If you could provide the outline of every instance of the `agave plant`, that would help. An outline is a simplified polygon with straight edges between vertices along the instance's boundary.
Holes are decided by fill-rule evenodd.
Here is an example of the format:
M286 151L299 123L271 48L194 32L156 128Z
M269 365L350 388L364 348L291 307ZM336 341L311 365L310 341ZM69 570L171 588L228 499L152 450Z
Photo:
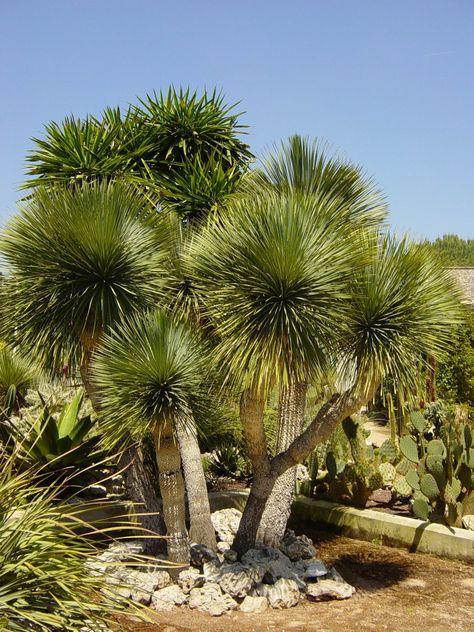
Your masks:
M184 490L179 449L176 436L179 427L186 427L190 422L190 400L198 392L202 382L203 360L202 350L197 340L186 326L177 322L161 311L133 318L107 335L94 361L93 375L99 389L105 419L100 429L115 440L126 432L139 439L151 431L155 445L164 515L168 534L168 554L171 561L186 564L189 559L189 546L185 523Z
M26 464L33 464L43 468L43 473L50 472L67 476L71 481L71 470L77 471L101 460L102 454L97 448L100 441L100 435L87 437L96 422L90 415L80 416L80 411L84 395L79 391L70 403L63 408L57 418L51 413L47 405L43 401L43 409L40 415L32 424L25 435L17 430L13 432L23 460Z

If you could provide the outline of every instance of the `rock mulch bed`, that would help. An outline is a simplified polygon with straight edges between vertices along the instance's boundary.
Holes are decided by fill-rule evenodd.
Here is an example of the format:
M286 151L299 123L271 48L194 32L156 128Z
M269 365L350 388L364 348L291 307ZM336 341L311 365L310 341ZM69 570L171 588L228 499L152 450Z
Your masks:
M333 568L329 568L320 560L316 558L316 551L311 541L305 536L296 536L292 530L287 531L279 549L262 546L250 550L238 561L236 552L230 548L240 521L241 513L235 509L225 509L211 514L218 540L218 554L201 545L191 545L191 566L180 572L174 571L173 576L164 569L165 560L157 559L155 565L140 566L139 561L143 551L139 542L115 543L88 565L89 572L103 575L106 586L104 590L118 596L128 598L151 607L158 611L170 611L179 608L195 609L213 616L219 616L229 611L238 609L247 613L262 613L268 608L282 609L295 606L303 599L314 601L349 598L356 590Z

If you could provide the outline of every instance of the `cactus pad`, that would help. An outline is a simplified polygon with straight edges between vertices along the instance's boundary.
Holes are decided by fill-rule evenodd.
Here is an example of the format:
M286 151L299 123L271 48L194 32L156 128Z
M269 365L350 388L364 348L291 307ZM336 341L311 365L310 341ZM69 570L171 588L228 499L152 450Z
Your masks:
M418 462L419 457L418 456L418 451L417 444L411 436L403 436L400 440L400 449L402 453L405 458L414 463Z
M472 431L469 425L465 424L463 428L463 444L465 449L468 450L472 447Z
M420 488L420 482L418 474L416 470L412 468L412 469L409 470L405 476L405 478L407 482L413 490L419 490Z
M432 439L434 440L429 441L427 447L427 451L428 455L436 455L444 457L446 454L446 449L444 444L441 440L437 439Z
M391 463L385 462L379 465L378 469L383 479L383 483L386 485L392 483L396 476L396 469Z
M466 465L473 469L474 469L474 449L470 447L470 449L465 451L464 454L464 461Z
M377 471L374 471L368 478L368 488L375 491L383 487L384 483L384 481L383 477L381 473Z
M414 515L418 518L423 520L427 520L431 512L431 507L427 501L421 498L416 498L413 503L412 507Z
M444 498L447 503L456 503L457 498L461 492L461 483L459 479L453 477L451 483L447 483L445 489L444 494Z
M396 471L403 476L413 467L412 463L405 458L404 457L396 467Z
M404 477L397 477L393 483L393 487L399 496L406 498L410 497L412 493L412 489Z
M427 424L426 420L422 412L420 411L413 411L410 415L410 420L415 429L420 433L421 433L425 430L424 429Z
M433 475L427 472L422 478L420 482L420 488L423 493L430 499L435 499L440 493L437 483Z
M426 465L428 472L432 474L436 480L437 484L440 489L444 487L446 482L446 476L444 466L441 457L434 455L428 455L426 459Z
M398 453L397 448L395 444L391 439L386 439L380 447L380 455L383 461L388 461L386 462L392 463L396 460Z

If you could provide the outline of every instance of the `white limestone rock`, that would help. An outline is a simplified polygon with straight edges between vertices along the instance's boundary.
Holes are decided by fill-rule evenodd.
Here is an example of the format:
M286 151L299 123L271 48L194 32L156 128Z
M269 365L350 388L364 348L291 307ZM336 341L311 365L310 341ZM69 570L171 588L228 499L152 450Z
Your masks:
M152 596L151 603L152 608L159 611L165 611L174 609L175 606L180 606L186 603L189 597L184 593L180 587L175 584L166 587L154 592Z
M226 612L237 608L237 602L230 596L222 593L219 585L210 581L200 588L195 588L191 590L189 597L188 605L190 609L196 609L200 611L205 612L213 616L220 616Z
M189 594L192 589L198 587L202 587L205 582L205 577L196 569L191 567L184 570L179 573L177 581L178 586L182 589L183 593Z
M227 542L230 546L233 542L238 529L242 515L242 513L236 509L232 508L216 511L211 514L211 518L218 540L225 542Z
M344 581L339 581L331 579L321 579L316 582L307 584L306 593L307 598L314 601L319 601L331 599L335 599L340 600L350 598L355 591L354 587Z
M219 576L217 580L219 585L223 592L234 598L244 598L253 586L254 583L246 568L240 563L237 562L232 564L224 564L219 570Z
M266 597L271 607L277 609L283 609L292 607L298 604L300 597L300 593L298 585L294 580L290 579L281 578L274 585L262 584L258 585L255 589L256 595Z
M473 530L474 532L474 515L472 514L467 514L462 517L462 523L464 528L469 530Z
M240 610L245 613L262 613L266 611L268 607L268 600L263 596L253 596L247 595L244 599L240 605Z

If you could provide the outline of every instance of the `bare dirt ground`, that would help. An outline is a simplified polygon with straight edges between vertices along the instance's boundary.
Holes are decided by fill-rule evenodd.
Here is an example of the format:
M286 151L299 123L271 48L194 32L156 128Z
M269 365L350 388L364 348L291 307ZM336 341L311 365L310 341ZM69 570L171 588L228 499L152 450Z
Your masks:
M315 542L320 557L329 565L334 565L345 578L358 589L350 600L313 603L305 602L292 609L280 611L268 609L265 614L255 615L233 612L218 618L212 618L196 611L178 610L174 613L155 613L156 624L134 624L122 628L135 632L278 632L283 631L306 632L350 632L369 631L408 632L422 630L433 632L474 632L474 566L421 554L411 554L405 551L337 536L326 530L305 531Z

